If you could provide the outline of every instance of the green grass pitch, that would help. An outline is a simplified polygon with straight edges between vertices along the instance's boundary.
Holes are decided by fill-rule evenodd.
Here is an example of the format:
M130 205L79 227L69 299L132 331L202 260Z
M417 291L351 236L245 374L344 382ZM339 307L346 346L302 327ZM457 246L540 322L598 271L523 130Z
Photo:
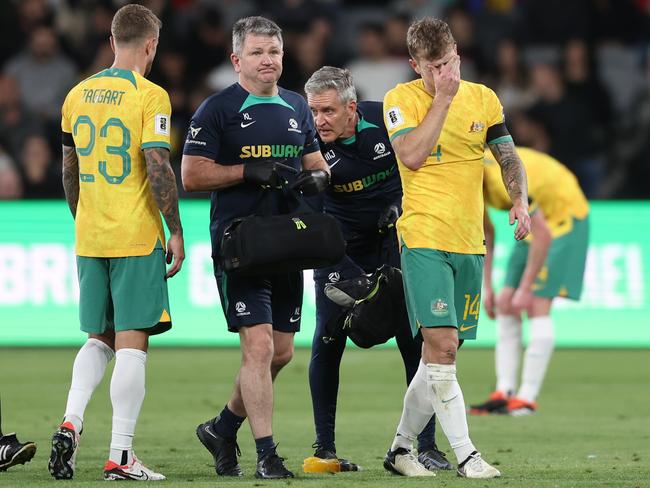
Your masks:
M363 486L400 487L406 486L475 487L650 487L650 425L649 350L561 350L555 354L540 400L540 412L532 417L469 417L471 437L487 459L503 471L501 480L466 480L457 478L454 471L441 473L435 478L409 479L390 475L382 469L382 459L398 423L405 386L401 361L396 350L348 350L344 356L339 399L337 442L339 454L363 466L364 472L332 475L304 475L301 470L302 460L311 454L314 436L307 375L309 350L298 350L292 363L282 372L276 384L274 434L282 456L298 477L290 481L264 481L254 480L254 446L247 423L240 430L241 463L247 476L240 480L216 478L209 455L195 437L195 425L217 414L228 397L239 362L239 351L232 349L172 349L152 347L148 358L147 393L136 434L135 449L142 461L168 476L162 486L239 487L272 485L314 488ZM53 486L46 467L51 435L63 413L75 349L0 349L0 389L4 432L18 431L19 438L37 441L39 450L31 463L0 473L0 486ZM79 452L75 480L56 485L99 486L110 439L109 371L89 406ZM491 350L461 350L459 357L459 376L467 404L484 400L493 383L493 359ZM438 427L439 446L449 452L449 445Z

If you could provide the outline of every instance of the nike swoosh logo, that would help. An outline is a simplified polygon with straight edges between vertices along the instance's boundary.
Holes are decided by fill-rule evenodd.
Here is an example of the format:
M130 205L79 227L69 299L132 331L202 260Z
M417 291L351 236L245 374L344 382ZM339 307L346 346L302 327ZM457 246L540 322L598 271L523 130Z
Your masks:
M462 332L464 332L472 329L476 327L477 327L477 325L469 326L461 325L459 329Z
M240 126L242 127L240 128L245 128L255 123L257 121L252 121L250 122L245 124L244 122L241 122Z
M133 473L129 473L129 477L134 478L136 478L142 480L148 480L149 478L147 474L143 471L140 471L142 472L138 475L137 475Z
M216 436L211 430L209 426L205 426L204 429L204 431L214 438L216 439L217 438Z
M458 394L453 397L447 400L441 399L442 403L447 403L453 400L458 397Z
M293 316L289 319L290 323L294 323L300 320L301 316L299 314L297 317Z
M340 162L340 159L342 158L337 159L334 163L333 162L330 166L329 164L329 168L332 168L333 167Z

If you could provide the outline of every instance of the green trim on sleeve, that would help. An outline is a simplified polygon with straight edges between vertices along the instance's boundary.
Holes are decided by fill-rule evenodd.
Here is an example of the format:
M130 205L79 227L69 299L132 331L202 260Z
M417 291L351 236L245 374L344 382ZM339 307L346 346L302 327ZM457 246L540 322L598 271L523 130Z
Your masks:
M171 146L169 143L162 141L154 141L150 142L144 143L141 146L141 150L152 148L164 148L171 151Z
M390 142L393 142L394 139L399 136L406 133L411 131L415 129L415 127L409 127L398 130L397 132L396 132L391 136L390 137Z
M514 142L512 137L511 135L508 135L504 136L498 137L488 142L489 145L502 143L507 142Z

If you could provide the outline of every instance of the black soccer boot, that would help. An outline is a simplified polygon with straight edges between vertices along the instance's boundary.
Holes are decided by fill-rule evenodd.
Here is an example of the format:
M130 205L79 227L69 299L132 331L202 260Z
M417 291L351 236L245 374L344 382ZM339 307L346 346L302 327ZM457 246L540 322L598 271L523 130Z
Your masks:
M52 436L52 448L48 465L48 469L51 475L56 479L72 479L74 475L76 463L76 458L79 441L79 435L75 430L73 425L69 422L63 422Z
M277 453L275 449L274 449L257 462L257 470L255 476L256 478L269 479L275 479L294 478L294 474L285 467L284 462L284 458L281 458Z
M314 457L322 459L338 459L335 448L333 449L327 448L322 446L315 442L312 446L315 450Z
M486 402L481 404L471 405L468 412L472 415L507 414L508 397L503 393L499 391L494 391Z
M433 448L423 451L418 454L418 461L430 471L441 470L450 470L454 468L446 457L445 453L439 450L435 444L434 444Z
M24 443L19 442L15 433L0 436L0 471L4 471L13 466L19 464L24 464L32 459L36 451L36 445L34 442L28 441Z
M235 438L224 438L217 434L214 429L214 423L219 419L217 417L197 426L196 433L198 438L204 446L212 455L214 459L214 464L217 475L224 476L238 477L243 476L243 472L238 462L237 456L241 456L241 452Z
M346 459L340 458L337 455L335 449L329 449L322 447L317 443L315 443L311 446L315 449L314 457L321 459L328 460L338 460L340 469L340 471L360 471L362 470L361 466L351 462Z

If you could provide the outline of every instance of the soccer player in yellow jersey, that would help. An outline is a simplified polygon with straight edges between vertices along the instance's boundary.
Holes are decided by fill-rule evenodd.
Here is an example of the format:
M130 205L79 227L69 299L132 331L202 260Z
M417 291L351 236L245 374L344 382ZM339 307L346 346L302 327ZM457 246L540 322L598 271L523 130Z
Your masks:
M492 264L494 229L486 212L487 251L484 270L483 300L487 314L497 320L497 343L495 351L497 386L487 402L471 407L472 414L504 413L523 415L533 413L537 407L536 401L554 348L554 330L550 314L553 299L558 296L578 300L581 293L588 246L588 223L589 205L575 177L565 166L546 154L528 148L518 148L529 179L529 196L531 220L531 237L515 244L510 257L504 286L495 301L492 285ZM508 208L508 195L499 176L499 169L491 154L485 153L484 193L486 205L503 210ZM516 390L521 352L522 326L521 313L527 313L530 325L529 342L525 353L519 390Z
M469 438L464 398L456 377L455 361L460 339L475 339L478 322L483 262L485 250L483 227L483 153L486 142L499 164L512 206L509 223L517 222L515 239L523 239L530 230L526 175L504 122L502 107L496 95L488 87L460 80L460 60L450 28L444 21L425 17L413 23L408 30L407 41L411 66L421 78L398 86L387 93L384 100L385 123L398 161L403 187L403 213L397 223L407 308L413 331L421 330L424 339L422 362L405 395L403 412L396 435L384 461L385 468L396 473L411 476L425 475L423 468L411 451L413 441L435 412L457 458L459 475L471 478L491 478L500 476L499 471L484 461Z
M49 471L57 479L73 478L79 436L82 432L84 412L94 390L102 379L108 362L115 356L116 361L110 384L110 395L113 408L112 433L109 458L104 467L104 478L108 480L164 480L164 476L145 467L133 453L132 444L136 423L145 393L145 367L149 336L171 329L166 279L180 271L185 254L175 178L169 162L171 109L168 95L164 90L146 79L155 56L161 22L148 8L128 4L116 12L111 25L111 46L115 54L114 65L79 83L68 93L62 109L63 181L67 201L75 221L77 262L80 290L80 327L89 338L76 356L63 424L53 435ZM165 238L160 212L164 217L171 235L165 252ZM167 271L165 261L172 266Z

